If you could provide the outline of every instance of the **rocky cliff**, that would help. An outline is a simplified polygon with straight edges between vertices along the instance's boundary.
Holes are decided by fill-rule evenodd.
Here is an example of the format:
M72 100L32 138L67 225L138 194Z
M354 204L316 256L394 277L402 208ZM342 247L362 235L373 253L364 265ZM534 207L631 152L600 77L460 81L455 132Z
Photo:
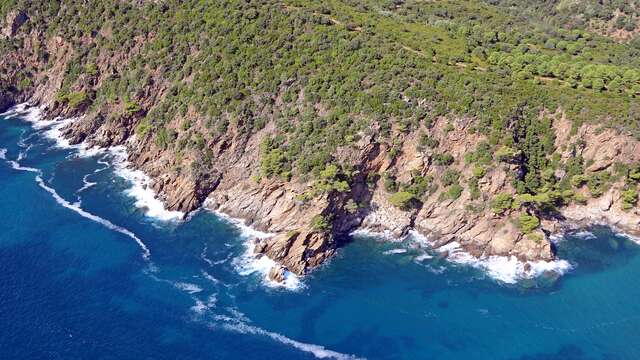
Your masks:
M514 256L523 261L553 260L555 256L549 236L570 224L606 223L632 234L639 234L640 216L637 207L624 206L625 177L609 177L596 195L586 180L575 183L577 190L559 200L519 200L515 181L525 176L524 158L515 151L501 160L492 144L486 162L472 159L491 139L474 131L475 118L453 115L440 115L410 132L395 124L390 130L393 136L383 136L380 122L359 134L353 143L339 147L333 156L343 165L342 169L320 175L320 180L305 176L273 177L261 176L261 143L278 133L274 120L252 133L243 132L239 121L230 114L219 115L231 119L224 133L212 133L206 126L207 116L191 106L171 119L164 127L184 148L170 147L145 130L145 116L170 92L171 82L160 70L154 70L133 102L122 98L108 102L98 101L94 94L109 78L120 77L153 34L137 35L127 47L108 56L97 56L93 68L79 76L70 84L65 84L65 74L78 54L77 47L58 36L50 36L34 27L24 28L29 20L25 12L11 12L5 20L2 35L7 38L19 36L23 47L4 55L0 62L4 74L0 108L24 101L43 108L48 117L78 117L61 132L70 142L102 147L126 145L132 166L143 171L153 179L152 187L170 210L189 212L203 206L245 220L246 224L275 235L256 242L255 250L277 261L282 267L274 268L270 276L281 280L285 270L302 275L326 261L347 241L354 230L363 229L402 237L414 230L426 236L436 249L455 242L475 257ZM579 157L585 165L585 174L596 174L640 163L640 142L621 130L586 123L575 128L562 109L543 110L539 119L551 119L559 162L567 163ZM560 170L550 175L555 183L572 180L576 175ZM510 196L508 205L497 209L492 204L501 193ZM281 106L282 88L272 94L275 106ZM523 230L525 219L542 223ZM349 184L346 189L339 188L340 181ZM24 73L29 73L29 82L24 81ZM82 40L91 44L93 39L86 37ZM109 36L109 29L104 28L104 36Z

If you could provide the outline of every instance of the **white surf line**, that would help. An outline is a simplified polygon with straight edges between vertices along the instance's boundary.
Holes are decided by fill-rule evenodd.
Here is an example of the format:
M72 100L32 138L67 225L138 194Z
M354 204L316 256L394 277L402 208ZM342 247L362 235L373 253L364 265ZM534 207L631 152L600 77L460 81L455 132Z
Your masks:
M455 241L434 250L439 253L447 253L447 261L452 264L468 266L481 270L491 278L500 283L509 284L515 284L521 280L530 279L535 278L549 271L555 272L562 276L573 269L573 265L566 260L561 259L552 261L531 261L523 262L519 260L514 256L500 256L498 255L475 257L463 250L460 244ZM375 237L396 242L410 238L420 244L423 244L433 249L432 242L426 237L414 230L409 231L407 236L400 238L394 238L390 239L388 233L379 233L373 232L367 229L359 229L349 234L353 236ZM384 254L386 255L390 254L392 249ZM424 256L421 260L428 259Z
M475 257L462 249L459 243L454 241L435 250L441 253L448 252L447 260L456 264L465 265L482 270L492 278L506 284L515 284L521 280L535 278L549 271L562 275L573 269L573 266L566 260L543 261L545 260L523 262L519 260L514 256L502 256L496 255ZM525 269L528 263L529 269Z
M6 157L7 149L4 148L0 148L0 159L5 160L6 160Z
M135 206L143 211L148 216L163 221L180 221L184 216L183 212L166 210L162 201L156 197L156 193L150 188L151 179L143 172L132 168L127 160L126 151L123 145L109 148L91 147L84 142L73 146L62 134L62 129L80 118L57 118L45 121L42 117L42 108L30 106L27 102L15 106L3 115L12 117L20 116L26 121L31 123L33 128L37 130L47 129L43 132L45 137L53 140L58 148L75 150L79 157L90 157L100 154L107 153L113 156L116 175L120 176L131 183L131 187L125 191L125 195L136 199Z
M208 258L206 254L208 249L208 247L206 243L201 253L201 259L206 262L209 266L213 267L214 265L212 260Z
M354 360L361 359L355 356L341 353L328 349L323 346L319 345L300 342L287 337L281 334L265 330L238 320L229 318L219 318L218 319L226 320L228 322L222 325L222 327L227 330L234 331L244 334L248 334L264 336L282 344L290 346L301 351L309 353L320 359Z
M88 212L76 205L70 203L59 195L54 189L46 185L40 175L36 175L36 180L39 186L51 194L58 204L75 212L81 216L101 224L110 229L125 235L133 239L140 247L143 251L143 258L150 261L150 251L142 241L133 233L127 229L114 224L110 221Z
M220 219L240 230L240 236L245 239L244 245L245 251L243 254L235 258L232 262L233 267L241 276L248 276L255 273L260 275L262 284L271 288L283 288L293 291L300 291L306 287L300 277L289 271L285 271L285 278L283 282L279 282L271 280L268 275L270 271L277 263L265 255L254 253L254 239L265 239L276 235L256 230L245 224L243 220L232 217L219 211L207 208L207 200L204 201L203 208L213 213Z
M111 230L118 232L127 236L134 240L140 247L143 251L143 258L150 262L150 251L140 238L127 229L114 224L110 221L93 214L86 211L76 204L72 204L63 198L52 188L46 185L46 184L42 178L42 170L30 167L23 167L16 161L4 159L16 170L30 172L37 174L35 180L39 186L50 194L58 204L77 213L81 216L98 223L101 224Z

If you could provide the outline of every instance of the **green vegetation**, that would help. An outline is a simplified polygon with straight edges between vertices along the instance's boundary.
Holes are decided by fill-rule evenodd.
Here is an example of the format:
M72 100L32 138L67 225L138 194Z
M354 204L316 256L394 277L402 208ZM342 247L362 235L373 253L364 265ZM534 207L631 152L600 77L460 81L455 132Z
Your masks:
M408 210L412 208L416 204L417 200L414 194L406 191L401 191L393 194L388 198L391 204L399 208L404 210Z
M636 188L631 188L626 190L625 190L621 193L622 205L623 210L629 210L633 208L637 204L638 200L638 192Z
M496 215L524 207L529 211L541 211L572 202L584 202L585 185L591 197L601 196L619 176L629 185L622 197L625 208L636 206L640 167L628 164L615 171L588 172L589 165L579 154L583 144L571 144L573 156L566 161L555 147L554 115L559 108L573 123L573 131L588 122L640 136L640 37L632 32L638 30L638 1L559 1L465 0L455 1L327 0L240 1L174 0L137 2L106 0L90 6L74 1L1 0L0 18L16 7L27 10L29 18L16 37L0 39L2 54L32 50L24 46L26 34L41 33L32 55L50 70L56 54L42 44L58 35L70 49L70 60L64 64L58 101L76 109L106 110L110 117L124 116L136 122L136 135L151 138L158 147L174 152L178 158L194 159L201 164L211 164L212 152L207 146L234 139L238 144L260 134L260 178L309 181L313 186L303 199L329 193L348 197L356 175L348 153L367 137L385 145L388 159L396 160L409 133L417 135L417 150L436 167L427 174L418 172L403 184L390 173L380 174L394 206L407 209L442 187L442 198L458 199L467 187L472 199L482 198L479 183L490 169L507 171L516 194L497 194L490 205ZM47 79L37 75L43 70L23 64L8 56L0 72L0 91L14 86L26 92ZM460 159L449 153L443 135L457 136L463 131L478 137L478 144ZM627 35L624 39L607 38L611 26ZM123 59L116 68L104 59ZM364 174L372 185L379 175ZM355 201L344 209L357 212Z
M72 108L76 109L88 104L90 101L86 92L84 91L77 91L79 92L74 92L66 94L59 93L56 99L61 102L66 102Z
M522 214L521 214L518 219L518 223L519 227L523 233L527 234L538 228L540 224L540 221L538 217L532 215Z
M330 230L331 228L331 222L324 216L320 214L315 216L311 219L311 227L314 231L321 232L326 232Z
M509 193L498 193L493 199L491 203L491 208L494 213L499 215L504 214L507 210L511 208L513 201L513 196Z

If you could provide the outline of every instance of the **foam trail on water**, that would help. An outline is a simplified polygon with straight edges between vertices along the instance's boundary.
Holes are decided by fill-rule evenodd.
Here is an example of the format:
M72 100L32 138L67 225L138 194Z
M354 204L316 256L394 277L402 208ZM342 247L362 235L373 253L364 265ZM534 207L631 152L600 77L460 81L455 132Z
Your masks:
M408 251L407 249L397 248L398 249L394 249L388 250L383 252L384 255L401 254L407 253Z
M29 167L24 167L22 166L17 162L13 160L7 160L7 161L11 166L12 168L16 170L29 172L36 173L40 173L40 170L35 168Z
M249 334L265 336L285 345L291 346L297 349L311 354L320 359L329 359L348 360L359 359L357 356L351 355L341 353L328 349L323 346L319 345L300 342L289 338L278 333L268 331L252 325L247 324L243 322L237 321L238 322L224 324L223 328L245 334Z
M29 172L37 174L35 179L39 186L50 194L59 205L71 210L84 217L100 224L112 230L125 235L133 239L140 247L143 251L143 259L150 261L150 251L142 241L133 233L127 229L114 224L110 221L88 212L83 209L77 204L72 204L63 198L52 188L46 185L41 176L42 174L41 170L29 167L24 167L15 161L11 160L6 161L11 165L13 169Z
M97 184L96 182L92 182L88 181L88 177L92 174L88 174L83 177L83 184L84 184L81 188L76 191L76 194L78 194Z
M640 245L640 238L629 234L618 232L616 232L615 235L621 237L625 238L639 245Z
M194 298L194 299L196 303L190 309L198 315L201 315L205 313L205 311L206 311L216 306L218 300L216 294L211 294L208 298L206 302L203 301L197 298Z
M197 285L195 284L183 282L177 282L172 284L177 288L186 292L190 294L193 294L198 293L203 291L203 289Z
M19 116L24 120L31 123L33 128L37 130L46 129L44 136L54 141L56 147L64 149L74 149L80 157L90 157L107 152L114 156L117 175L131 182L132 186L124 193L136 199L135 206L144 210L147 216L158 219L162 221L179 220L185 216L183 212L166 210L163 203L157 198L155 193L149 186L151 179L141 171L131 169L126 154L125 146L120 146L104 149L96 146L92 147L85 143L72 145L62 134L62 129L80 118L74 118L45 120L42 115L42 109L38 107L33 107L26 103L15 106L5 113L0 115L10 117ZM102 171L99 168L96 172Z
M6 160L6 157L7 149L4 148L0 148L0 159L5 160Z
M573 236L581 239L588 240L596 239L597 237L591 232L586 230L582 230L571 234Z
M127 229L114 224L108 220L105 219L88 212L75 204L70 203L59 195L54 189L46 185L40 175L36 176L36 180L39 186L51 194L58 204L73 211L86 218L101 224L110 229L125 235L133 239L140 247L143 251L143 256L146 260L150 260L150 251L142 241L133 233Z

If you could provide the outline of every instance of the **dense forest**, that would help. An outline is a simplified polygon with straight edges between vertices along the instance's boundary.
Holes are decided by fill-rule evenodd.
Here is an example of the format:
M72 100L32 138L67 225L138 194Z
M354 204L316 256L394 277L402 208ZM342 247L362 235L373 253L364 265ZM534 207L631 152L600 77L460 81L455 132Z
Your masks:
M586 187L593 198L601 195L611 181L626 181L625 204L630 208L636 205L640 166L620 162L612 169L587 173L588 162L580 157L564 162L557 156L551 117L540 115L561 109L577 130L582 123L597 123L640 138L640 9L639 1L497 0L422 1L418 0L276 0L49 1L1 0L0 17L5 18L9 12L19 8L30 16L22 32L43 31L41 41L58 35L72 45L74 55L67 65L57 101L87 112L109 105L120 110L109 115L137 118L136 135L153 138L157 145L180 156L186 152L197 152L199 161L192 169L209 167L213 156L206 144L232 130L248 136L272 125L277 130L260 144L260 177L314 182L313 190L304 196L311 198L323 192L349 192L355 171L337 159L336 151L372 134L390 146L389 158L393 158L402 135L421 130L420 152L441 146L426 132L436 118L468 118L473 122L468 131L486 139L462 159L442 151L432 157L441 170L437 175L416 175L408 182L399 182L392 173L379 174L397 207L408 209L439 187L447 190L441 197L456 199L465 188L476 198L481 198L478 182L490 167L515 163L521 167L511 180L518 194L499 194L491 200L491 209L498 215L511 208L530 207L543 210L584 199L575 190ZM4 70L0 77L4 89L26 91L38 85L35 69L27 67ZM98 60L123 51L135 54L121 73L101 74ZM1 39L0 52L5 55L22 47L22 37ZM525 233L539 226L537 217L525 214L519 221ZM474 168L473 176L466 178L451 164L466 164ZM46 64L51 55L41 48L34 48L34 56ZM150 90L161 88L153 103L145 102ZM188 114L197 114L203 125L192 123ZM178 128L168 125L176 119L184 119ZM559 169L569 176L556 177Z

